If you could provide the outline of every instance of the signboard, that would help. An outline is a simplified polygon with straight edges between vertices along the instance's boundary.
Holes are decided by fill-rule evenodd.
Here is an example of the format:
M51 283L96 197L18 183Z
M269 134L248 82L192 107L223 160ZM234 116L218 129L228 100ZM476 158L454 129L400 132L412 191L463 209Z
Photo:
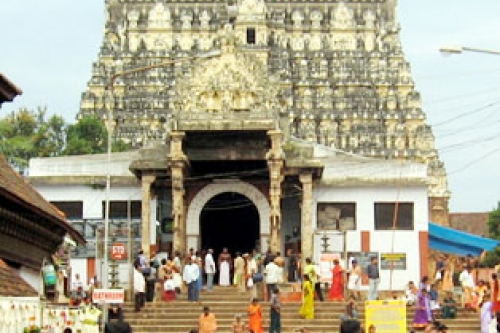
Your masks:
M358 265L362 270L363 273L362 278L362 284L368 284L367 268L371 263L371 258L373 257L377 257L378 259L378 252L348 252L347 255L348 259L348 263L347 268L349 270L352 268L351 265L352 260L355 259L356 260Z
M111 250L110 248L111 253L110 255L112 259L117 260L123 260L127 258L127 256L126 245L123 243L114 243L113 245L112 243Z
M382 253L380 256L380 266L381 270L406 270L406 253Z
M124 303L124 289L95 289L92 295L92 299L94 303Z
M365 301L365 333L369 333L370 326L374 325L376 333L396 333L407 332L406 304L404 300L388 300L386 301Z
M323 253L320 255L319 272L320 278L320 282L325 282L330 283L332 282L332 278L333 260L337 259L340 263L341 261L341 257L339 253Z

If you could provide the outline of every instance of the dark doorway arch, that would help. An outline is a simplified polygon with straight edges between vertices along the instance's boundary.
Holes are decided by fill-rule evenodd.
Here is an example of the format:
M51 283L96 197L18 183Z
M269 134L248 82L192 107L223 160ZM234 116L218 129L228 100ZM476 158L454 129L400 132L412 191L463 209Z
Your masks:
M225 192L215 196L208 201L201 211L200 220L200 227L201 249L207 249L212 248L216 257L221 251L226 246L233 255L237 252L243 253L252 251L258 244L260 236L260 224L258 211L255 205L250 199L243 195L235 192Z

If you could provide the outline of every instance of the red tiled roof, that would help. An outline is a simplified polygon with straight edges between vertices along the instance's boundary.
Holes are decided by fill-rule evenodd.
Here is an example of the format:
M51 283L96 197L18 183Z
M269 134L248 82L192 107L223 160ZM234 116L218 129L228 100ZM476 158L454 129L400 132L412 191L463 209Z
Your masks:
M32 210L38 214L42 215L47 218L66 229L73 239L80 243L84 243L85 242L83 238L66 220L64 214L53 205L44 199L20 174L13 170L3 155L0 154L0 195L18 203L24 206L28 206Z
M485 237L489 237L488 222L489 216L489 212L481 212L477 213L450 213L450 227L459 230L469 233Z
M22 94L22 91L11 82L4 75L0 73L0 105L4 102L11 102L18 95Z
M8 265L0 258L0 296L28 297L38 296L38 292L25 281L18 273L18 272Z

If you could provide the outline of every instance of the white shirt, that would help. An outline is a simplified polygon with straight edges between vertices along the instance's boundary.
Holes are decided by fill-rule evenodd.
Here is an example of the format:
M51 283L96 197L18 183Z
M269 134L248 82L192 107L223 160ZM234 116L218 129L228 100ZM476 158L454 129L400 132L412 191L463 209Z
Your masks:
M475 285L472 274L467 271L468 270L463 270L460 275L459 278L460 281L462 285L462 287L467 287L474 288Z
M214 274L216 271L216 267L215 262L211 253L208 253L205 257L205 273L210 274Z
M175 284L173 280L171 279L169 279L165 281L163 286L165 291L171 291L175 289Z
M75 279L75 281L73 281L72 286L72 290L74 291L83 290L83 282L79 279Z
M251 276L257 272L257 263L255 259L253 258L247 261L247 274Z
M275 262L270 262L265 268L265 282L268 284L274 284L279 283L282 281L283 273L283 269L279 266L274 263Z
M143 274L136 269L134 269L134 278L133 282L134 288L134 292L145 292L145 279Z
M198 280L200 273L199 265L192 263L191 264L185 265L183 273L183 280L188 284L197 280Z

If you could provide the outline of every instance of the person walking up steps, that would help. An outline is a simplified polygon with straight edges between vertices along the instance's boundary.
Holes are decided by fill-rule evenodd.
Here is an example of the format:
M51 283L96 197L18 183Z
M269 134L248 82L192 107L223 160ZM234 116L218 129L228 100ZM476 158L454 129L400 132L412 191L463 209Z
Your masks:
M274 288L276 289L273 289L270 301L270 320L269 333L281 333L281 309L279 293L279 288Z

